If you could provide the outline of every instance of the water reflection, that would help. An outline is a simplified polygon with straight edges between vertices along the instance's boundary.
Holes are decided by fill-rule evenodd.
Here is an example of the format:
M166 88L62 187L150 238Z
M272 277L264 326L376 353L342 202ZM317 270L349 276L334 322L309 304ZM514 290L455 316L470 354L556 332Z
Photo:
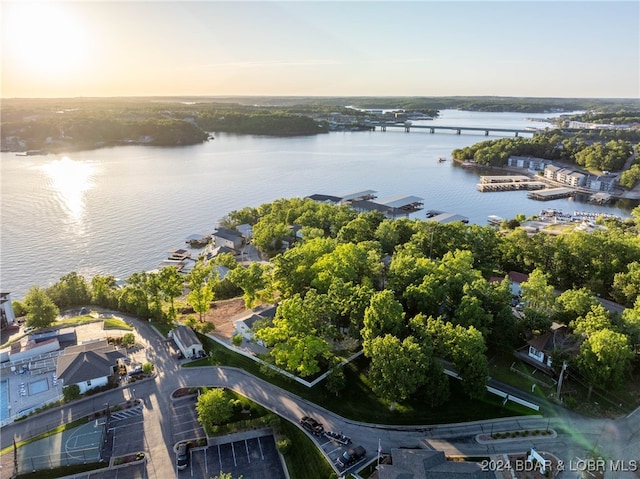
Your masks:
M71 223L80 230L82 230L85 207L85 193L95 186L94 176L97 171L97 167L94 163L88 162L74 161L67 157L52 161L42 166L42 169L51 181L50 186L55 192L60 205L66 213Z

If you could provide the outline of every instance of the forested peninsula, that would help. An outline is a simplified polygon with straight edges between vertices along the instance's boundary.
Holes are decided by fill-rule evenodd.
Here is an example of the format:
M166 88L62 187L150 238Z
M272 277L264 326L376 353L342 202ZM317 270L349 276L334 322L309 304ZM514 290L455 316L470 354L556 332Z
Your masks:
M472 97L236 97L147 97L139 98L4 99L1 106L1 143L3 151L59 152L128 144L163 146L175 146L197 144L213 138L212 132L278 136L293 136L323 134L329 132L333 123L339 122L341 128L352 130L368 129L365 119L372 114L369 110L403 110L436 117L441 109L461 109L475 111L506 111L556 114L560 112L581 110L596 111L600 114L611 112L638 112L640 106L636 100ZM637 117L637 113L620 113L617 118L632 119Z

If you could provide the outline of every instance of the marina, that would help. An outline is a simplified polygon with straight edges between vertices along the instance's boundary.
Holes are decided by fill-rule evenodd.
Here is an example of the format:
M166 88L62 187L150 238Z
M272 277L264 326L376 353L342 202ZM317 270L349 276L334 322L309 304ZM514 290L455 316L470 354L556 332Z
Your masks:
M523 175L504 175L500 176L481 176L480 178L481 182L477 186L478 191L483 192L517 191L518 190L538 190L543 189L547 186L545 183L533 180L527 176Z
M553 188L544 189L540 191L533 191L527 194L528 198L541 201L547 201L571 197L575 196L576 190L572 188L564 187L559 187Z

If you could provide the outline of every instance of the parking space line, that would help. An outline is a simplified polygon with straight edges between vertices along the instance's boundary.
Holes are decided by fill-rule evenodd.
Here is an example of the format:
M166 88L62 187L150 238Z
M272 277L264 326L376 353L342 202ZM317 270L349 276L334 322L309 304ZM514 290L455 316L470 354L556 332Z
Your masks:
M139 421L139 422L127 424L127 425L111 427L110 426L109 431L113 431L117 430L117 429L128 428L135 425L144 423L144 421Z
M222 463L221 459L220 444L218 444L218 453L219 457L220 469L222 472Z
M246 439L245 440L245 445L248 461L250 463L251 463L250 454L248 446L248 443Z
M237 466L237 463L235 453L235 449L233 443L231 443L233 456L234 462L234 466Z
M342 450L340 449L342 448L338 447L332 450L327 452L327 454L331 454L337 451Z
M260 437L256 438L258 439L258 443L260 451L262 461L263 459L264 461L264 456L263 451L261 445Z
M190 457L190 461L191 477L193 477L194 476L193 471L193 452L190 448L189 453Z
M207 455L207 451L205 448L203 451L205 462L205 472L208 473L208 466Z

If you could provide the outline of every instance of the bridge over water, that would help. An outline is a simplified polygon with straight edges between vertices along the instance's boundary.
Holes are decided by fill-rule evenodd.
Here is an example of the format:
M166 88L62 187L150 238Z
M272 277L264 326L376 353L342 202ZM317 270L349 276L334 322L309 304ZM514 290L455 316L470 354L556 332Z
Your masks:
M501 133L514 133L516 138L521 134L536 134L537 130L505 128L458 126L432 125L415 125L409 122L370 122L369 125L374 129L379 128L384 132L388 128L403 128L408 133L412 129L418 129L429 130L429 133L433 134L438 130L444 130L453 131L459 135L464 131L478 132L484 132L484 136L488 136L490 132Z

